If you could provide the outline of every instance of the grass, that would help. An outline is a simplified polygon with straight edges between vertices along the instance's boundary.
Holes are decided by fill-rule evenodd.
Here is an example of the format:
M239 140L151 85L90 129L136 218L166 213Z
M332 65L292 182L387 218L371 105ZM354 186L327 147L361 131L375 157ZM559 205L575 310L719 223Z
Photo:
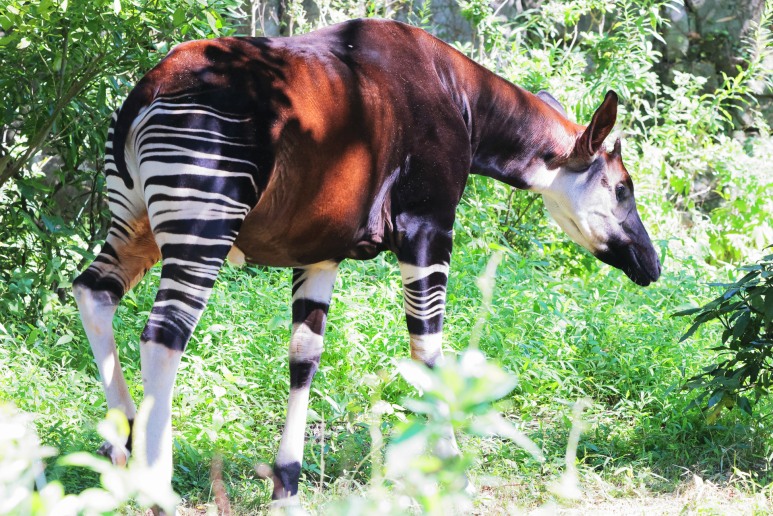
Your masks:
M460 447L481 453L471 473L482 490L481 504L502 485L529 486L510 490L527 507L553 499L546 486L561 474L570 423L566 404L585 396L595 402L586 417L589 425L580 442L578 456L586 490L600 490L612 498L634 496L641 492L670 493L682 486L686 470L719 485L747 473L747 485L762 486L773 481L768 464L772 445L769 401L762 401L751 417L734 410L709 427L700 411L683 412L692 397L680 388L685 379L710 363L717 332L710 328L678 345L687 321L668 317L681 305L705 301L707 281L694 261L666 258L662 280L645 290L634 285L618 272L594 263L572 246L555 245L522 255L508 249L499 268L492 307L479 344L484 354L520 379L517 387L497 407L542 447L548 462L542 466L508 441L468 437ZM233 506L246 514L267 506L271 487L254 472L255 463L272 463L281 433L289 387L287 352L290 320L290 271L258 267L224 268L181 365L174 397L175 468L173 486L190 507L200 506L213 500L209 466L215 452L224 457L223 474ZM413 390L395 371L395 362L409 356L398 268L392 255L383 255L372 261L342 263L330 311L321 366L313 382L301 493L314 506L368 482L369 463L352 475L352 471L369 450L370 404L380 398L391 404L395 414L384 416L384 433L407 414L400 403ZM36 415L41 438L64 453L98 448L95 426L107 407L86 337L71 302L35 322L5 321L0 354L0 398ZM452 262L444 345L447 354L464 350L481 304L476 281L492 252L473 233L459 232ZM135 401L142 398L137 340L152 305L160 273L158 266L122 301L114 325L125 373ZM94 474L49 464L47 476L60 479L71 493L97 484ZM320 469L324 452L325 482L320 489Z

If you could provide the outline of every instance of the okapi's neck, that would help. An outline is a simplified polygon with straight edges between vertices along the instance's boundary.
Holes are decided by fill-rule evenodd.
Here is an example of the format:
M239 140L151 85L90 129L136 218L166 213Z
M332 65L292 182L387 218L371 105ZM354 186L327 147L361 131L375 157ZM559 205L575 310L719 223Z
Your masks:
M503 79L475 63L450 56L450 61L444 68L449 76L444 78L458 105L470 133L472 152L472 173L491 177L517 188L539 190L552 181L553 172L569 156L583 128L567 119L538 97Z

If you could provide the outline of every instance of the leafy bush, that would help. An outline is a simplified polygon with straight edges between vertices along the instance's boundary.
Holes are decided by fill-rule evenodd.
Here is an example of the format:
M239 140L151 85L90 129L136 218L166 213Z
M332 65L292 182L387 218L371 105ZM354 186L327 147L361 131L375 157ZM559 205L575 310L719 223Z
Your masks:
M224 19L238 3L234 0L149 2L120 0L46 0L34 3L11 0L0 0L0 207L0 315L35 320L50 313L53 306L67 303L67 289L80 268L95 257L96 248L102 243L109 223L103 168L107 130L112 114L137 80L176 44L194 37L202 38L233 34L236 29L223 26Z
M135 499L146 505L156 503L168 510L174 507L179 499L164 482L158 482L150 470L137 459L131 461L128 468L114 466L108 461L83 452L59 457L58 465L85 467L99 473L103 488L89 488L76 495L72 494L66 495L62 485L59 481L47 482L42 459L55 455L56 450L49 446L41 446L38 436L31 424L33 417L29 414L19 413L10 405L0 404L0 515L16 516L85 515L111 514L128 501ZM109 442L123 445L129 433L129 426L125 416L119 411L113 409L99 425L100 434ZM147 421L147 407L143 419Z
M751 416L752 404L742 393L753 390L757 403L763 395L768 395L770 387L773 383L773 285L773 254L765 256L759 263L740 267L746 274L736 282L712 284L726 289L722 295L701 307L678 312L675 316L694 316L694 322L682 338L680 342L690 337L703 325L711 321L719 321L724 328L721 337L721 345L713 349L728 357L719 363L705 367L704 372L691 378L687 384L688 388L702 391L689 407L698 406L708 397L706 409L714 408L709 417L710 424L715 420L724 407L731 408L736 405Z
M472 506L466 473L477 457L477 453L450 454L449 432L486 436L500 436L511 440L529 452L534 459L543 461L542 452L533 442L491 407L491 403L510 392L516 384L515 378L496 366L488 363L481 351L471 350L461 355L457 361L455 356L433 370L412 361L402 361L399 366L400 373L421 395L420 399L408 398L402 403L415 414L424 414L428 419L414 416L408 421L397 426L390 437L386 453L385 475L376 471L367 498L353 497L328 509L327 514L397 515L409 512L440 516L457 512L468 512ZM378 417L370 432L377 432L375 443L381 440ZM433 451L444 451L446 455L428 456ZM388 492L383 482L393 487ZM375 460L378 469L380 461Z

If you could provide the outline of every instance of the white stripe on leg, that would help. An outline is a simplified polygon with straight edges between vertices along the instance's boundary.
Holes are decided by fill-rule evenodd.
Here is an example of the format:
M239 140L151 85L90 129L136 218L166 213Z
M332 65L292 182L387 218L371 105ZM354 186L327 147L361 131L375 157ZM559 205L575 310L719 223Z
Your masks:
M303 272L299 277L293 278L293 289L295 290L292 297L294 301L298 299L306 299L329 304L337 275L338 263L333 261L327 261L305 267Z
M145 398L153 398L153 405L150 411L145 431L146 455L147 462L155 477L153 481L171 483L172 477L172 424L171 419L172 397L176 375L183 351L172 350L161 344L150 342L142 342L140 346L141 366Z
M303 456L306 421L311 381L318 367L323 348L323 337L326 318L338 268L338 262L325 262L293 271L293 327L289 350L290 391L286 421L274 467L274 500L286 500L280 503L297 503L298 484Z
M289 359L291 364L294 362L304 362L318 360L324 348L323 340L323 336L315 333L304 323L294 323L292 326L292 333L289 348Z
M305 427L306 423L310 388L306 387L290 389L286 421L276 459L276 463L280 465L290 464L295 462L302 463L303 453L305 438Z
M293 377L309 372L299 371L292 371L293 368L299 368L301 364L316 365L323 350L323 337L312 332L306 324L296 323L293 327L291 342L289 348L289 357L291 372L291 383L286 422L276 459L277 464L283 465L295 462L302 462L304 443L304 438L311 378L306 378L297 379ZM297 381L302 385L292 385Z
M415 360L431 366L443 364L442 343L442 333L435 333L437 334L419 335L410 334L411 357Z
M441 272L447 277L449 273L449 263L443 263L423 267L402 262L399 262L402 280L404 285L420 280L436 272Z
M135 418L136 409L121 369L115 341L112 323L117 305L109 301L110 294L106 292L95 293L85 288L75 287L74 293L79 309L82 322L94 355L102 380L109 410L115 408L121 410L130 420Z

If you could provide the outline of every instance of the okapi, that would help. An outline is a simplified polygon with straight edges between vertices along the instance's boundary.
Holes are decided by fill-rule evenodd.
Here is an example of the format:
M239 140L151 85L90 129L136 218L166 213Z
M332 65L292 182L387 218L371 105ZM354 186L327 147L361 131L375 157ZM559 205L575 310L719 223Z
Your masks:
M154 397L146 434L146 459L164 483L172 481L172 392L178 365L225 259L275 267L292 267L292 334L289 347L290 391L286 420L273 471L273 498L284 503L297 501L310 384L319 364L327 314L339 264L343 259L369 260L383 251L392 251L399 259L412 358L432 367L441 357L441 339L455 212L470 173L492 177L508 185L542 194L548 210L570 237L602 261L622 270L642 287L659 278L660 261L637 212L632 181L622 162L619 138L609 153L603 143L615 125L618 97L610 90L587 127L571 122L560 104L545 91L534 95L502 79L423 30L390 20L353 20L290 38L226 38L187 42L176 47L138 83L112 119L104 162L113 224L99 256L73 283L74 293L104 386L109 408L119 408L132 422L136 413L118 359L111 321L121 298L161 259L160 289L139 342L144 395ZM132 448L130 440L123 449L105 444L101 450L116 464L124 464Z

